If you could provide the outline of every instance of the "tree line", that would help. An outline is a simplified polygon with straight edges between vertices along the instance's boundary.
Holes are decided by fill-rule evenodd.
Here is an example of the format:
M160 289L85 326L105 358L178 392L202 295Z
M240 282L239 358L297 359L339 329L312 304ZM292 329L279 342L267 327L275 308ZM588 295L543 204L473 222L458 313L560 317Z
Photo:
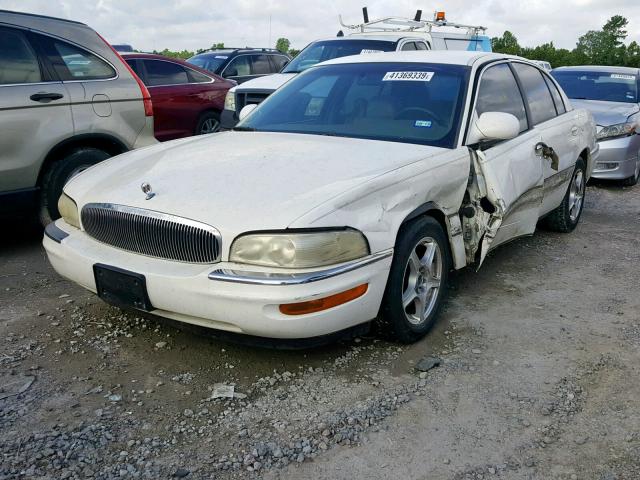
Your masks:
M590 30L579 38L575 48L571 50L555 47L552 41L535 47L521 47L515 35L509 31L505 31L501 37L495 37L491 39L492 47L495 52L517 55L533 60L542 60L550 62L552 67L582 65L599 65L640 67L640 46L636 41L626 44L628 20L623 16L615 15L604 24L601 30Z
M620 15L613 15L603 26L601 30L590 30L580 37L574 49L556 48L552 41L535 47L522 47L513 33L509 31L505 31L502 36L491 38L492 47L495 52L517 55L533 60L542 60L550 62L553 67L579 65L600 65L640 67L640 46L636 41L626 44L628 20ZM194 51L185 50L179 51L172 51L168 49L152 52L169 57L187 59L195 55L209 50L224 48L225 43L214 43L211 47ZM277 39L275 48L294 57L301 51L291 48L290 41L286 38L282 37Z

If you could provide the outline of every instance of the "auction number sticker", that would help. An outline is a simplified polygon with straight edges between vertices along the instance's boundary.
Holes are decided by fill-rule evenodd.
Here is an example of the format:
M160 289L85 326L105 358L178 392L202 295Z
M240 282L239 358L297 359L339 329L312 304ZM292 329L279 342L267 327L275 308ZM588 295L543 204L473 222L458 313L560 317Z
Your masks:
M222 56L218 55L214 57L217 59L226 59L229 57L227 56Z
M382 50L368 49L362 49L360 53L361 54L366 54L379 53L383 53L383 51Z
M618 74L612 74L611 73L610 78L616 79L633 80L636 78L632 75Z
M434 75L434 72L412 71L388 72L383 76L383 81L423 81L430 82Z

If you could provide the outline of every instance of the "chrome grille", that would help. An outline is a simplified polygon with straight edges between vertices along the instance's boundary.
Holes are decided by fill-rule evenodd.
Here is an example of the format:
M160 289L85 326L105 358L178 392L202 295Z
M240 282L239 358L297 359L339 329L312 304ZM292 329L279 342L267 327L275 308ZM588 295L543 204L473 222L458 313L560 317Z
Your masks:
M236 114L240 112L244 106L251 104L259 104L267 98L270 94L270 92L241 92L236 94Z
M184 218L139 208L110 204L87 204L82 209L81 215L82 225L87 234L99 241L124 250L154 257L192 263L213 263L219 261L220 247L220 235L216 229L208 225Z

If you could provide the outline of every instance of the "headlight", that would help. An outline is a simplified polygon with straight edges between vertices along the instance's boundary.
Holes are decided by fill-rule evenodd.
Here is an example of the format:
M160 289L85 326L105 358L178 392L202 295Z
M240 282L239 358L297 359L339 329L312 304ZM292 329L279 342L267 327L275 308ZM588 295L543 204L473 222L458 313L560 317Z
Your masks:
M310 268L336 264L363 257L369 254L368 244L363 234L355 230L330 231L291 233L284 232L278 233L250 234L237 238L231 246L230 261L241 263L272 267L289 268Z
M608 139L618 137L628 136L634 134L637 127L638 127L638 123L634 121L603 127L597 135L598 140Z
M229 91L228 91L226 95L224 105L224 109L227 110L236 111L235 92Z
M73 199L72 199L64 193L60 197L58 203L58 209L61 216L66 223L77 228L80 228L79 214L77 205Z

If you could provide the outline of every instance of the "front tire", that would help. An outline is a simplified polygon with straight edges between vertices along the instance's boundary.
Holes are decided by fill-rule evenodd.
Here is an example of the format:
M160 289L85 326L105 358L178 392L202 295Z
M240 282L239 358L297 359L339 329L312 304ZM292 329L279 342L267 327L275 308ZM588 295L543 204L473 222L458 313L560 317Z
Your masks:
M625 179L621 181L621 185L627 187L631 187L636 185L640 179L640 158L636 163L636 167L634 175Z
M546 217L543 222L546 227L551 230L563 233L569 233L574 230L579 222L583 210L586 185L585 162L581 157L576 163L569 187L561 204Z
M61 217L58 208L58 200L61 196L64 185L74 176L88 168L112 156L105 151L94 148L80 148L72 152L65 157L54 162L45 173L41 185L39 208L39 216L41 224L44 226Z
M401 228L395 247L394 256L382 304L381 313L384 330L394 339L404 343L413 343L424 337L434 325L447 293L447 285L451 261L451 257L447 238L440 224L433 217L420 217Z

